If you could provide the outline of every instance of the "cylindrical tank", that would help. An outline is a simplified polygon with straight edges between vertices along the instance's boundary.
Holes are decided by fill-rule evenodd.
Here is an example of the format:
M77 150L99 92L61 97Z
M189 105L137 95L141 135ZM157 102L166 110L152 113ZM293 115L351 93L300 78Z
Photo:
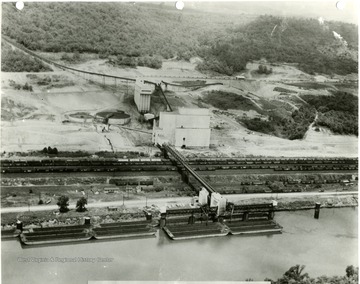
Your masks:
M108 124L113 125L124 125L130 122L130 115L129 115L125 113L113 113L115 114L108 118Z

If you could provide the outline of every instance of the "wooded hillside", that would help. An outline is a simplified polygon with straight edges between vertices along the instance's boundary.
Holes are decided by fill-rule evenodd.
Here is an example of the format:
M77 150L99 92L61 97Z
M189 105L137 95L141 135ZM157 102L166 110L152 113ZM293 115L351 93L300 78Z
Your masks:
M322 25L315 19L297 19L293 18L287 19L270 16L261 16L256 20L242 27L235 28L228 32L228 38L216 41L203 50L202 56L207 60L200 66L200 70L207 69L211 69L220 73L231 75L244 69L246 62L263 58L270 62L278 62L299 63L299 68L308 73L340 74L357 73L357 51L358 47L357 26L350 24L330 22ZM334 37L333 30L342 36L347 43L347 45Z
M166 6L135 3L41 3L34 3L28 2L22 11L17 11L10 2L2 4L3 8L2 32L30 49L53 52L91 52L110 55L121 55L133 57L159 55L165 58L176 56L188 58L195 54L202 41L211 41L225 31L228 27L249 21L253 16L245 18L233 16L229 18L214 14L198 13L192 12L182 13L174 8L170 9Z
M3 3L2 32L32 50L55 52L83 52L98 53L100 57L117 56L116 64L132 66L141 65L159 67L159 56L166 59L175 57L188 60L193 56L201 56L205 61L197 67L202 71L210 70L223 74L232 75L243 70L249 61L264 58L270 62L279 62L299 63L299 68L309 73L342 74L357 72L358 27L356 25L337 22L326 22L322 25L317 19L284 18L271 16L228 15L187 10L180 11L162 4L122 3L37 3L27 2L23 10L19 11L14 8L14 3ZM343 40L334 38L333 31L342 36Z

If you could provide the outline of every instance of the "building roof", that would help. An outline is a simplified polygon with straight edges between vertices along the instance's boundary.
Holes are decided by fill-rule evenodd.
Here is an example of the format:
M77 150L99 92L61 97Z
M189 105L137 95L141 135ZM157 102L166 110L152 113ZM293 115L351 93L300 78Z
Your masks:
M179 108L179 114L184 115L209 115L209 110L205 108Z
M161 112L161 114L172 115L187 115L204 116L209 116L209 110L204 108L179 108L177 111L173 112Z

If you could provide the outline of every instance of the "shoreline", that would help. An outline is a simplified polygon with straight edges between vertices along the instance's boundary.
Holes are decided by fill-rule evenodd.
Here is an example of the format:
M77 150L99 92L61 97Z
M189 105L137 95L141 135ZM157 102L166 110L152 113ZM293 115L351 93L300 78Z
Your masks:
M289 212L296 211L315 210L315 202L321 202L321 209L328 209L345 208L350 207L354 208L358 207L358 203L356 199L352 197L346 196L344 197L322 198L327 200L321 200L321 198L311 198L311 200L305 200L305 198L301 201L297 200L293 201L279 201L278 206L273 210L276 212ZM42 219L34 220L27 224L24 221L24 229L35 228L47 228L65 226L70 226L75 224L79 225L83 221L85 217L69 218L72 223L67 223L67 219L63 222L59 221L54 222L53 220L57 220L56 217L49 220ZM119 218L117 219L109 213L105 216L100 216L96 215L92 216L87 216L94 220L95 224L101 225L102 224L108 224L115 223L120 221L124 223L129 222L144 220L140 215L139 212L125 213ZM2 224L2 232L8 232L16 228L15 221L12 223ZM269 202L269 199L257 199L256 203L262 203ZM160 222L160 216L153 216L153 222L155 221ZM247 200L247 205L251 200ZM37 221L39 225L34 225ZM8 215L13 213L4 213ZM42 223L47 223L44 225L40 224ZM123 220L122 217L126 217Z

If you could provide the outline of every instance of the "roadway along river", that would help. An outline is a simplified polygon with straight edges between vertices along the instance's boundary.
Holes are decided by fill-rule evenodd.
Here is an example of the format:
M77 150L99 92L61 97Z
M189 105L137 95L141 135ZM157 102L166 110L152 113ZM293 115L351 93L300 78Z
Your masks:
M119 240L104 242L95 241L78 244L56 246L21 248L19 241L2 241L2 282L8 284L29 283L52 283L85 284L88 280L149 280L218 281L222 280L233 281L247 279L262 280L266 277L277 279L294 264L306 264L306 271L313 277L324 275L345 275L345 269L348 264L358 266L357 249L358 232L357 227L357 208L344 208L340 209L321 209L319 221L313 218L314 211L280 212L276 213L275 218L284 228L281 235L244 237L238 236L182 241L171 241L160 231L156 237L133 240ZM26 262L32 260L44 258L42 263Z
M282 198L302 197L321 196L338 196L351 195L357 196L359 192L355 191L348 191L346 192L307 192L285 193L267 193L245 194L229 194L224 196L228 201L232 202L236 202L242 200L248 199L265 198L271 198L275 199ZM191 204L191 197L176 197L166 198L148 199L146 201L145 197L141 200L128 200L124 203L126 207L145 207L147 203L149 206L153 204L159 206L159 207L166 206L170 204ZM1 208L1 214L10 213L32 211L36 211L57 210L59 207L56 205L37 205L35 206L9 207L5 208ZM101 207L114 206L121 206L123 203L122 199L117 201L90 203L86 206L89 208ZM76 209L75 203L69 205L69 209Z

